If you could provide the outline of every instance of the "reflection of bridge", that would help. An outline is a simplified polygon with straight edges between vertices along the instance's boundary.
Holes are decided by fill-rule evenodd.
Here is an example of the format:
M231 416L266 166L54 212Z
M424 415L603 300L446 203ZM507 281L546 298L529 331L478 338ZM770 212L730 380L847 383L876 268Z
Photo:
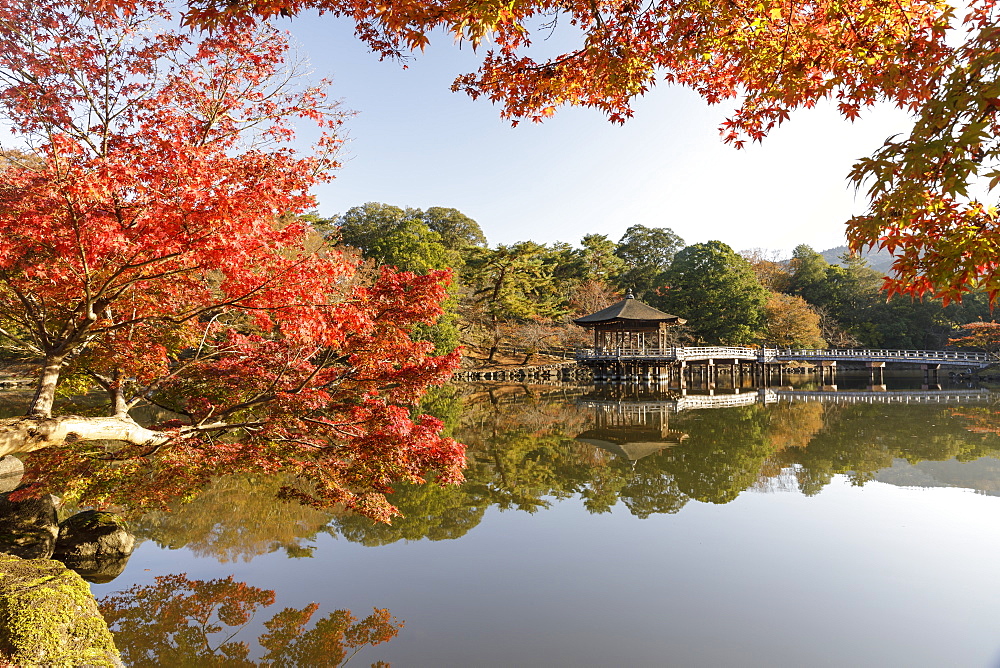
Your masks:
M661 399L634 400L624 399L583 399L577 404L590 408L609 408L614 407L644 415L662 412L676 413L681 411L751 405L756 403L771 404L782 402L817 402L885 404L941 404L988 403L997 399L997 394L985 389L963 390L889 391L804 391L767 389L763 388L755 391L726 394L714 394L706 395L688 394L681 396L667 394Z
M985 389L971 390L899 391L849 391L839 392L817 391L784 391L766 390L766 403L802 401L844 403L901 404L941 404L964 403L988 403L997 398L995 394Z

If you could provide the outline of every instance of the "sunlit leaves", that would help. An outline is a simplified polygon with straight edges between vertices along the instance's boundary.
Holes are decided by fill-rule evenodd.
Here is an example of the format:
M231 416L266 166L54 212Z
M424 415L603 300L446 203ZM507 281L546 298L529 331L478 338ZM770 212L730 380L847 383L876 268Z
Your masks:
M619 123L633 115L632 102L661 80L693 88L711 103L732 100L739 108L723 128L724 138L739 145L759 138L796 108L809 107L826 98L836 99L844 116L851 118L880 98L912 109L928 96L928 79L947 50L942 39L952 11L947 4L926 0L889 1L831 0L808 3L749 0L723 3L666 1L644 5L627 0L505 3L496 1L431 3L420 0L385 5L361 0L299 0L292 2L192 0L186 19L193 25L212 27L245 20L252 15L296 14L310 7L355 21L357 36L383 57L401 58L409 51L423 49L437 28L474 47L488 45L479 71L458 77L452 88L500 103L507 119L541 121L565 104L597 108ZM567 36L568 51L541 58L533 44L554 30Z
M874 155L857 163L850 177L858 188L866 190L871 202L867 214L853 218L848 227L853 247L878 246L894 253L893 277L885 283L890 292L940 296L946 303L979 288L995 297L1000 287L1000 273L996 197L1000 151L997 98L1000 93L1000 31L996 30L997 12L995 2L973 2L963 24L967 39L940 61L932 79L928 97L917 109L916 121L909 135L890 137Z
M963 348L969 348L982 349L995 354L1000 348L1000 324L993 322L973 322L962 325L963 335L949 339L949 344Z

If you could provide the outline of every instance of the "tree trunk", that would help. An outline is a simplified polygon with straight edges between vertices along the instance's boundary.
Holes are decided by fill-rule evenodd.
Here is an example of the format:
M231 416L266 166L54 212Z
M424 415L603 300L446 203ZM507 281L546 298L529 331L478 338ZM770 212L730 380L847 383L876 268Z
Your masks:
M0 456L20 452L29 452L62 444L86 441L109 440L150 447L168 442L172 437L165 433L147 429L127 418L113 417L90 417L74 416L42 417L27 416L0 420Z
M37 418L49 418L52 411L56 389L64 360L64 356L47 356L30 406L27 415Z
M118 418L127 419L129 408L128 402L126 401L121 371L115 371L113 378L107 389L109 395L111 406L111 415Z

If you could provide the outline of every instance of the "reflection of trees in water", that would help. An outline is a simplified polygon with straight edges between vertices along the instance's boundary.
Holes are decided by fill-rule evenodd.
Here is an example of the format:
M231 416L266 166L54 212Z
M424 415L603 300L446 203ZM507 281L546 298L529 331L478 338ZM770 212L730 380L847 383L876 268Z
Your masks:
M290 477L280 474L240 475L218 477L191 501L175 500L168 510L148 513L137 519L135 530L139 537L153 540L158 544L172 549L186 547L199 556L211 556L223 562L240 559L248 561L255 556L283 549L292 557L310 556L313 547L306 543L318 533L332 531L327 526L332 514L294 502L279 501L277 496L279 489L294 482Z
M485 418L480 408L469 435L480 439L470 451L469 485L485 490L492 502L504 508L532 509L546 505L548 499L579 495L590 512L605 512L620 501L637 516L677 511L689 500L725 504L747 489L768 489L761 481L781 481L793 470L801 492L814 494L839 473L861 485L898 458L912 462L951 459L968 460L1000 453L999 429L983 429L989 434L969 434L968 425L951 417L948 408L933 405L786 403L688 411L670 416L670 431L688 435L682 443L667 444L658 453L630 462L591 445L570 440L593 425L593 414L583 408L562 403L540 401L525 407L512 405ZM455 435L465 438L463 427Z
M533 512L546 507L554 500L577 497L590 513L608 512L620 503L637 517L679 512L688 502L729 503L748 488L760 491L793 487L806 494L816 494L838 474L846 475L857 484L864 484L899 458L912 462L1000 456L1000 438L992 431L969 433L970 419L952 417L948 407L919 405L800 402L687 411L657 417L663 443L656 442L655 429L640 430L644 455L633 460L575 438L596 428L595 411L557 398L536 397L520 389L516 400L491 401L485 392L480 400L471 400L453 388L442 388L423 408L443 418L451 435L469 445L465 484L459 486L399 485L389 500L404 514L389 525L342 513L327 513L274 500L277 490L289 481L271 475L240 476L217 480L203 495L171 512L147 514L139 523L139 534L171 547L187 546L199 553L225 559L245 558L282 548L297 557L310 553L306 540L320 532L339 533L352 542L378 546L402 540L442 540L459 538L479 524L489 506Z
M392 524L374 523L369 519L359 515L346 515L334 518L331 529L351 541L368 546L386 545L401 540L443 540L459 538L480 522L490 502L470 488L432 484L420 485L405 484L398 487L389 500L401 510L402 516L394 518Z
M403 625L385 610L376 608L371 615L359 621L349 610L337 610L309 625L320 605L315 602L300 609L285 608L264 622L265 632L257 638L259 661L249 659L255 650L247 641L233 639L263 609L273 605L276 593L235 581L232 577L213 580L189 580L184 574L159 576L153 585L138 585L99 601L101 611L115 636L115 642L126 665L187 666L341 666L365 646L379 644L395 637Z
M795 466L800 490L807 495L816 494L831 481L834 475L846 475L854 484L861 485L874 479L878 471L891 467L894 459L903 459L914 465L922 461L942 461L952 459L970 461L983 457L1000 455L1000 439L994 434L971 433L966 422L952 415L952 408L930 406L910 406L899 404L858 404L827 406L824 427L809 440L808 446L783 451L775 455L775 463L780 466Z
M608 512L620 502L636 517L678 512L691 500L726 504L748 489L780 489L793 481L802 493L815 494L837 474L846 474L859 485L900 457L913 461L1000 454L1000 438L988 443L949 417L942 407L875 404L778 403L680 412L669 417L669 433L687 435L683 440L665 437L659 451L656 443L642 443L651 454L632 461L603 448L575 440L576 434L592 433L596 423L594 410L555 399L523 397L520 401L464 403L459 414L452 403L452 434L469 445L466 483L459 487L405 487L391 499L410 520L397 521L393 526L376 525L359 518L337 519L338 529L351 540L373 545L402 540L457 538L476 525L488 505L533 512L556 500L577 495L590 513ZM647 441L653 429L640 429L635 432Z

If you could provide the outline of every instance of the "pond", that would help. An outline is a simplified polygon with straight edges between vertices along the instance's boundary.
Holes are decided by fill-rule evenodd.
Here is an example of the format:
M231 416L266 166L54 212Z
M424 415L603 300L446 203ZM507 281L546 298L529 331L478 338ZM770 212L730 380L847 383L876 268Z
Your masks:
M270 621L280 610L319 604L314 620L342 609L359 619L386 608L344 636L351 620L341 614L337 648L303 647L291 665L335 665L334 657L354 651L344 637L390 639L361 649L350 665L385 661L397 666L997 666L1000 657L1000 438L994 412L1000 394L967 386L921 389L920 379L895 379L885 391L867 391L863 381L844 380L835 393L806 384L793 388L665 395L637 387L543 387L445 388L427 404L470 449L466 483L459 487L403 487L391 499L405 515L390 526L273 500L282 480L267 475L220 478L197 499L136 518L134 525L141 541L123 574L91 591L124 616L117 644L132 665L205 665L204 647L245 641L252 660L264 657L278 627ZM191 633L158 606L183 592L191 620L225 600L245 599L254 616L223 619L216 634Z

